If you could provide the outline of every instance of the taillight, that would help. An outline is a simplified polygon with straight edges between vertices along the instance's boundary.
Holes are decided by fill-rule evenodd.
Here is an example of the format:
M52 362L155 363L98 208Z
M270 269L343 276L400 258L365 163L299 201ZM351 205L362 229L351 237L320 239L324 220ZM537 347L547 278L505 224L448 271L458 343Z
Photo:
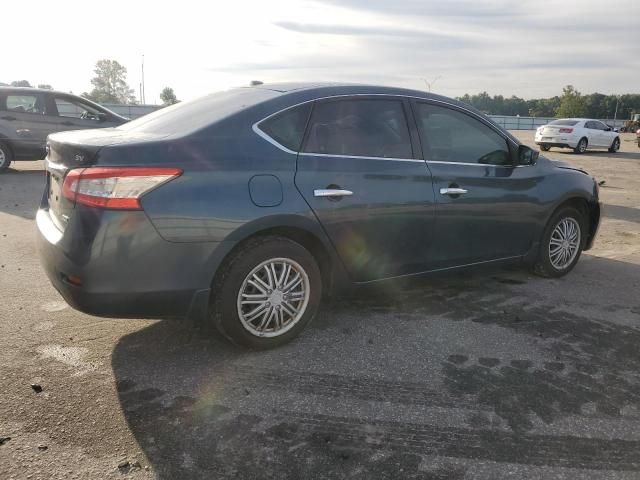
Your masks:
M560 128L559 131L559 133L571 133L573 132L573 128Z
M74 169L68 172L64 180L62 191L64 196L68 199L84 205L113 209L141 209L140 197L151 190L177 177L182 174L182 170L174 168L136 167L96 167L94 168Z

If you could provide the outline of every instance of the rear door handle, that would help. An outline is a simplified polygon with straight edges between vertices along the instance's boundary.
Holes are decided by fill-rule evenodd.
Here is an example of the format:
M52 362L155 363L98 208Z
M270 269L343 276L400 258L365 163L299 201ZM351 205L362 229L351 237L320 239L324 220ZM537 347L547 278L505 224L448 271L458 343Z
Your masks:
M451 187L447 188L441 188L440 190L440 194L443 195L459 195L468 193L468 190L462 188L456 187Z
M314 189L314 197L338 197L349 196L354 195L352 191L341 189Z

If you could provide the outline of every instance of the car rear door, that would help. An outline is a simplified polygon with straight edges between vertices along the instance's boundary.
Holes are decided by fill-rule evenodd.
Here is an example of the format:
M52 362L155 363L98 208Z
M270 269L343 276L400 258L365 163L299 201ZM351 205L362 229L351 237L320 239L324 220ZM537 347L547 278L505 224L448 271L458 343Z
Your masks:
M412 104L425 158L432 175L437 206L436 213L436 231L432 251L433 260L442 268L457 266L524 255L532 244L535 223L540 210L536 203L536 194L540 176L536 167L514 167L514 144L503 133L480 117L455 106L436 102L413 100Z
M434 196L430 173L425 163L414 152L419 146L415 130L411 132L407 118L410 113L408 101L400 97L370 96L354 96L319 100L314 104L306 132L302 150L297 159L296 185L327 233L344 265L354 281L363 282L394 276L420 272L428 269L428 251L434 236Z

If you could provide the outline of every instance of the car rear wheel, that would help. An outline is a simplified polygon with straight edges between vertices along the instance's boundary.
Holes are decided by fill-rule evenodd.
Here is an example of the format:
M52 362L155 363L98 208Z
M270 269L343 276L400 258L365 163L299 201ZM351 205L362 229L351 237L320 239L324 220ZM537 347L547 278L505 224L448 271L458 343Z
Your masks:
M545 152L550 150L551 147L547 145L540 145L540 150L545 151Z
M11 151L5 143L0 142L0 172L6 171L10 165L12 161L12 155Z
M286 343L295 337L308 325L315 315L322 295L322 284L320 270L314 258L303 246L286 238L269 236L250 240L237 251L223 265L214 285L211 317L215 326L220 333L234 343L257 349L273 348Z
M580 154L584 153L587 149L588 145L588 141L587 138L582 137L584 138L581 138L574 150L575 153Z
M614 153L618 151L620 147L620 141L619 137L616 137L608 150L610 153Z
M541 244L537 260L534 266L534 273L544 277L560 277L565 275L574 268L578 261L584 246L585 238L584 215L576 208L568 206L557 211L550 220L545 230Z

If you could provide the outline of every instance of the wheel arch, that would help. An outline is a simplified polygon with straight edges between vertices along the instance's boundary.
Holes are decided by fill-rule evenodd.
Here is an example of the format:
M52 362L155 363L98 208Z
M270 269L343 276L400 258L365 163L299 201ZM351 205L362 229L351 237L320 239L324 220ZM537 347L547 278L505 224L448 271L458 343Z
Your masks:
M599 224L601 211L599 202L593 200L581 195L572 195L560 201L547 218L545 224L545 228L550 220L560 209L571 206L583 213L584 217L588 223L588 230L584 250L588 250L592 247Z
M339 284L344 284L347 280L346 275L332 245L321 227L315 222L306 217L294 215L283 215L285 216L265 217L245 225L231 234L225 240L233 241L234 245L223 257L211 280L212 287L221 271L221 266L249 241L258 237L271 236L277 236L289 239L301 245L310 252L318 264L321 274L325 294L329 294Z

